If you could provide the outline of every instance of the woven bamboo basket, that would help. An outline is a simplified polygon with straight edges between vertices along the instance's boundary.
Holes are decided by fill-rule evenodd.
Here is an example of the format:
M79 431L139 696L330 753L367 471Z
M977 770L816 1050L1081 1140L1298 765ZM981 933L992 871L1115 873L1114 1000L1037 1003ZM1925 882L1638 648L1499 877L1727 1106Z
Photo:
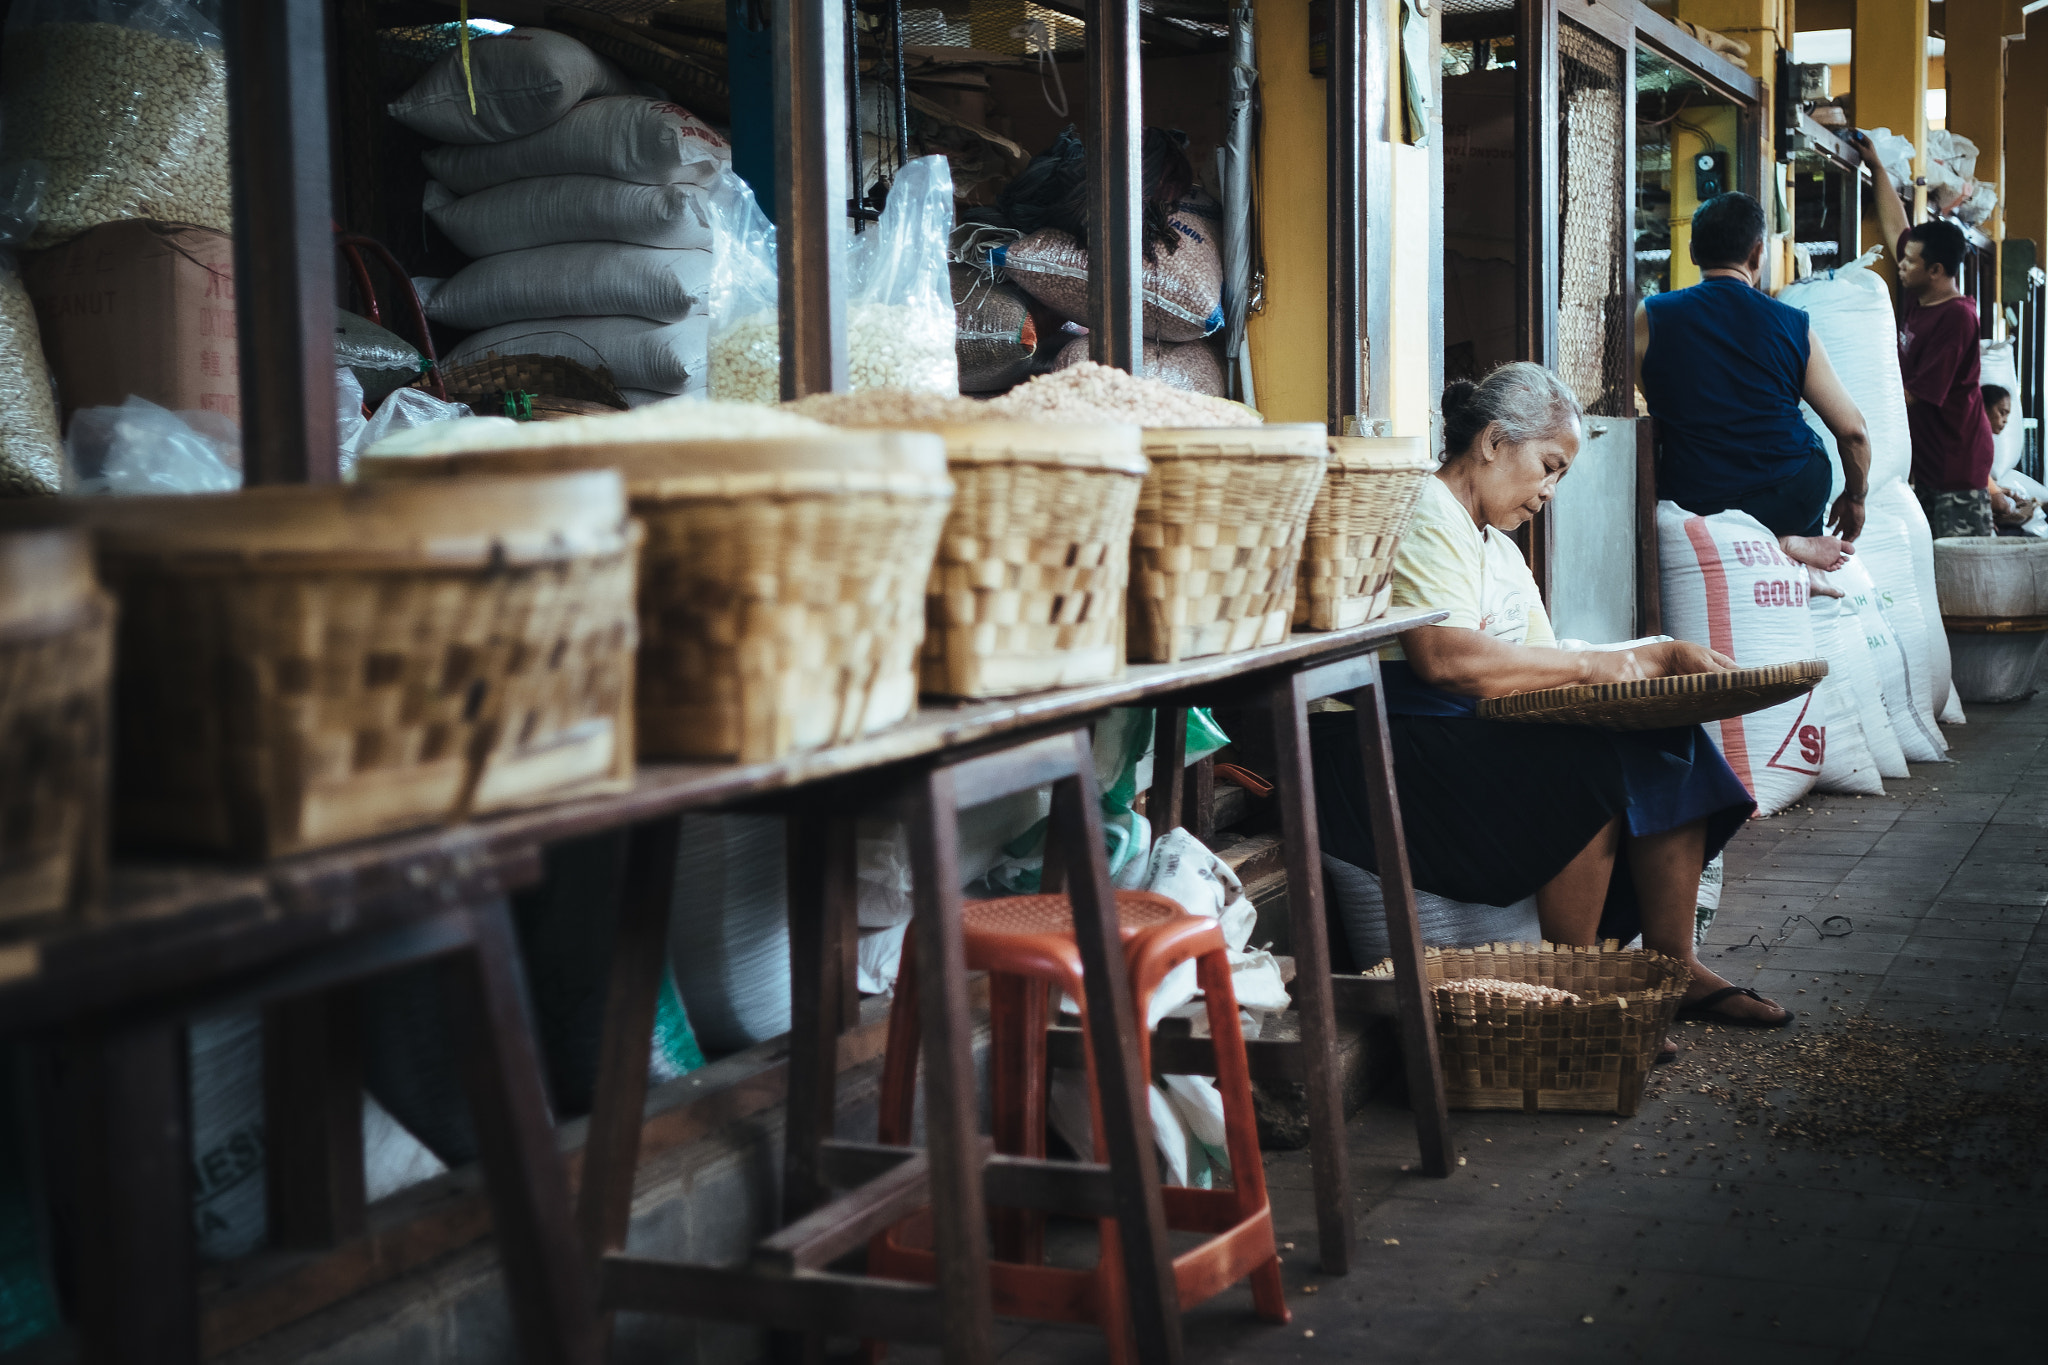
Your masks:
M1133 520L1146 465L1137 427L979 423L928 427L943 437L956 493L926 591L926 631L919 670L923 692L960 697L996 697L1111 678L1123 665L1123 612Z
M1481 700L1477 709L1481 719L1584 726L1617 730L1643 730L1705 724L1764 710L1812 691L1830 672L1827 661L1816 659L1710 673L1686 674L1603 684L1577 684Z
M0 534L0 923L92 911L104 881L108 687L112 660L113 609L94 579L89 540L74 531L54 530Z
M952 494L939 437L921 433L844 431L821 437L566 444L364 460L362 477L372 480L599 467L617 468L625 477L633 513L647 528L639 595L641 642L637 668L637 729L643 758L765 761L799 749L844 742L905 718L915 704L926 583Z
M101 573L121 602L115 693L115 840L129 847L271 857L460 818L467 814L622 788L630 782L634 539L617 475L600 472L552 479L496 479L465 486L274 487L223 495L65 500L50 511L94 530Z
M1328 457L1328 439L1322 427L1310 423L1237 428L1145 430L1144 451L1152 465L1141 490L1132 542L1128 652L1133 662L1167 662L1243 650L1283 641L1289 629L1303 536Z
M1306 527L1293 613L1293 626L1318 631L1343 629L1378 619L1389 607L1394 556L1435 463L1420 437L1374 438L1340 437L1330 439L1330 460Z
M1479 977L1556 987L1579 996L1582 1003L1534 1003L1481 992L1432 990L1449 1105L1455 1109L1586 1112L1632 1115L1691 977L1681 961L1652 951L1622 948L1611 939L1597 947L1497 943L1478 947L1425 950L1425 972L1430 985ZM1391 962L1382 962L1368 976L1392 977Z
M481 415L500 415L507 394L534 394L535 406L548 405L551 409L570 403L579 405L575 411L623 410L628 406L608 370L586 366L562 356L523 354L503 356L494 351L479 360L444 368L439 372L449 400L469 405Z

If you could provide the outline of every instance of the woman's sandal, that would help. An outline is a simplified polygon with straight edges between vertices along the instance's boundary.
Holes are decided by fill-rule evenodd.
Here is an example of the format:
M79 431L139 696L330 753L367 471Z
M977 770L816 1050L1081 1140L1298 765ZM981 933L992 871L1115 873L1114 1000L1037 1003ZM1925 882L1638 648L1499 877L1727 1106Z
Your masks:
M1773 1004L1752 989L1730 986L1713 992L1695 1001L1683 1003L1675 1015L1678 1020L1706 1022L1734 1027L1773 1029L1785 1027L1796 1017L1792 1011L1784 1009L1784 1017L1775 1021L1751 1016L1729 1014L1712 1008L1719 1002L1735 996L1745 996L1762 1004Z

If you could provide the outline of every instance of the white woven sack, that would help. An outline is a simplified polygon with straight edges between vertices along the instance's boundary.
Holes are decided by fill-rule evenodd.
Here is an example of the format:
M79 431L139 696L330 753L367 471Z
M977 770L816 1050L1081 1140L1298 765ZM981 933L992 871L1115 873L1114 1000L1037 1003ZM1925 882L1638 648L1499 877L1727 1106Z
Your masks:
M480 360L494 352L500 355L557 355L609 372L614 384L678 395L687 391L692 379L702 379L708 339L708 320L700 316L665 324L636 317L574 317L545 318L504 324L475 333L459 344L443 363L453 366Z
M573 174L596 174L646 184L709 184L730 160L729 144L706 124L675 103L636 96L610 96L585 101L547 128L507 142L486 146L447 146L430 149L422 158L430 174L457 194L468 194L520 179Z
M1892 624L1895 608L1886 591L1877 586L1863 555L1856 555L1830 578L1845 594L1846 603L1857 613L1886 712L1902 754L1901 768L1880 768L1884 777L1906 777L1902 761L1939 762L1945 755L1945 742L1932 719L1915 704L1914 673L1920 664Z
M1993 477L2003 478L2017 467L2025 449L2025 437L2020 406L2021 387L2014 357L2014 343L2009 340L1981 342L1980 384L2001 386L2011 395L2012 413L2005 430L1994 437Z
M572 242L508 252L476 260L439 286L426 307L432 321L460 328L479 329L532 318L626 315L661 322L678 322L690 315L704 299L713 253L702 249L671 249L606 242Z
M548 29L521 27L496 35L473 39L469 45L469 76L466 80L460 50L448 51L401 97L387 106L389 114L404 126L443 143L474 145L498 143L526 135L555 123L581 101L594 96L629 94L634 87L621 71L573 38ZM470 88L474 84L475 112L471 113Z
M1659 503L1658 520L1664 629L1674 637L1709 646L1748 668L1815 658L1816 654L1806 570L1783 555L1775 535L1748 514L1732 511L1701 518L1667 500ZM1826 755L1828 715L1823 697L1809 693L1773 707L1705 726L1765 816L1786 808L1812 789Z
M683 816L670 922L669 951L679 993L702 1048L713 1054L738 1050L789 1031L791 1015L790 949L788 936L784 825L781 816L715 814Z
M1866 717L1874 715L1876 723L1890 729L1880 701L1868 712L1851 671L1858 664L1868 671L1868 659L1855 613L1839 599L1815 596L1810 603L1811 621L1817 649L1831 669L1816 691L1816 697L1825 704L1828 721L1825 750L1815 789L1825 792L1880 796L1885 792L1874 750L1867 736Z
M1848 679L1861 728L1881 778L1903 778L1911 775L1886 703L1878 669L1877 644L1873 643L1857 599L1874 592L1865 572L1852 590L1846 570L1827 576L1832 585L1845 594L1836 604L1835 631L1824 634L1816 618L1816 641L1833 674L1839 672ZM1886 632L1880 615L1873 628L1884 648L1892 653L1895 666L1899 663L1898 647ZM1831 599L1815 598L1815 605ZM1877 613L1875 605L1866 610Z
M1778 299L1805 311L1835 370L1865 418L1871 445L1870 489L1905 480L1910 470L1911 446L1896 347L1896 325L1890 297L1882 279L1872 270L1855 265L1819 274L1783 289ZM1833 438L1812 408L1802 403L1802 412L1810 427L1818 433L1835 467L1830 506L1843 487L1840 460Z
M1420 890L1415 891L1419 931L1425 947L1467 947L1496 942L1538 942L1542 938L1534 895L1506 907L1467 904ZM1391 953L1382 884L1375 874L1325 854L1321 860L1334 905L1357 967L1364 971Z
M682 184L643 184L602 175L570 174L515 180L461 196L438 181L429 181L423 199L426 214L460 251L472 258L564 242L622 242L652 247L708 249L712 244L710 223L697 186Z
M1856 549L1878 588L1885 594L1890 622L1914 662L1914 702L1929 721L1937 720L1947 702L1949 691L1949 658L1945 631L1941 623L1933 567L1932 535L1924 512L1911 488L1902 482L1874 491L1866 504L1866 523Z

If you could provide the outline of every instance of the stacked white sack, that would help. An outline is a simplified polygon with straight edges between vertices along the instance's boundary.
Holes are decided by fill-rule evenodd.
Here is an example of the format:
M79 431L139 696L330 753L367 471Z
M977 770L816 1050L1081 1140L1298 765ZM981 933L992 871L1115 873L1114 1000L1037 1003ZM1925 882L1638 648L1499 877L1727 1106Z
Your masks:
M1873 745L1883 777L1908 777L1907 762L1940 762L1945 753L1945 742L1933 720L1915 702L1914 672L1919 664L1891 623L1897 608L1888 591L1878 588L1861 554L1852 557L1844 568L1828 576L1845 595L1845 604L1857 614L1882 706L1899 757L1894 761L1881 741ZM1866 734L1874 733L1874 724L1866 720Z
M676 104L626 93L632 86L575 39L545 30L517 30L471 44L479 112L470 116L459 66L451 54L391 109L395 118L446 143L424 156L436 179L426 188L425 211L473 262L441 285L425 303L431 320L475 333L449 351L448 364L461 365L495 354L553 354L610 372L615 384L667 396L703 390L707 333L702 308L712 263L710 228L700 190L729 160L729 149L714 131Z
M1948 650L1934 603L1932 545L1924 515L1909 487L1911 445L1897 352L1897 329L1889 295L1882 280L1866 266L1877 256L1874 251L1845 266L1788 286L1778 298L1805 311L1837 374L1864 417L1872 445L1865 531L1857 543L1873 581L1892 598L1892 627L1909 652L1915 699L1930 725L1939 718L1961 720L1960 709L1945 713L1950 701ZM1844 485L1833 438L1809 406L1803 414L1826 446L1835 466L1829 505ZM1917 624L1901 609L1909 604L1919 610Z
M1867 694L1859 687L1854 671L1859 665L1867 676L1870 664L1856 613L1839 599L1814 596L1809 606L1817 653L1829 663L1830 672L1815 691L1816 698L1825 708L1827 724L1823 759L1815 787L1821 792L1881 796L1884 791L1878 764L1865 722ZM1890 728L1880 702L1870 696L1875 724Z
M1746 513L1732 511L1702 518L1667 500L1658 504L1658 530L1664 627L1672 636L1711 647L1747 668L1810 659L1817 656L1806 570L1783 555L1775 535ZM1825 758L1829 717L1825 698L1815 692L1749 715L1709 724L1706 728L1765 816L1786 808L1813 788Z

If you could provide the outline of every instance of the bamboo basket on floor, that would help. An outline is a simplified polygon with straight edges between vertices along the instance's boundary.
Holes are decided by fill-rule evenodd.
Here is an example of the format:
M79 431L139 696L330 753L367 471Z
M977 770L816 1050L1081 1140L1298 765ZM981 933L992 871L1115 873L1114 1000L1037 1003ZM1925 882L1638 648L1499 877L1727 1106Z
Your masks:
M361 477L373 480L609 466L624 475L633 513L647 528L639 593L641 644L637 666L637 726L643 758L766 761L798 749L844 742L905 718L915 705L925 586L952 494L940 438L924 433L844 431L821 436L739 439L634 439L364 459Z
M93 910L104 878L107 700L112 657L113 603L95 582L89 540L73 530L0 533L0 923Z
M1632 1115L1640 1104L1643 1087L1689 983L1689 972L1679 960L1646 950L1620 948L1613 939L1597 947L1497 943L1481 947L1425 950L1425 970L1430 986L1476 977L1561 988L1580 997L1582 1003L1535 1003L1483 992L1432 990L1449 1105L1453 1109L1584 1112ZM1367 975L1392 977L1390 960Z
M94 531L101 573L121 603L115 686L115 840L129 847L270 857L571 795L622 789L630 781L633 531L616 474L598 473L546 479L495 479L464 486L269 487L222 495L69 499L24 513L60 516Z
M1134 514L1147 466L1136 427L979 423L926 427L943 437L956 493L926 591L926 632L919 671L922 691L956 697L996 697L1107 679L1122 671L1123 613Z
M1329 454L1325 429L1309 423L1255 427L1145 430L1144 451L1152 466L1141 491L1132 542L1128 652L1133 662L1165 662L1239 651L1284 640L1289 630L1303 535Z
M1379 618L1389 607L1394 556L1425 485L1437 466L1421 437L1330 438L1330 460L1306 528L1293 612L1294 627L1318 631L1345 629Z

